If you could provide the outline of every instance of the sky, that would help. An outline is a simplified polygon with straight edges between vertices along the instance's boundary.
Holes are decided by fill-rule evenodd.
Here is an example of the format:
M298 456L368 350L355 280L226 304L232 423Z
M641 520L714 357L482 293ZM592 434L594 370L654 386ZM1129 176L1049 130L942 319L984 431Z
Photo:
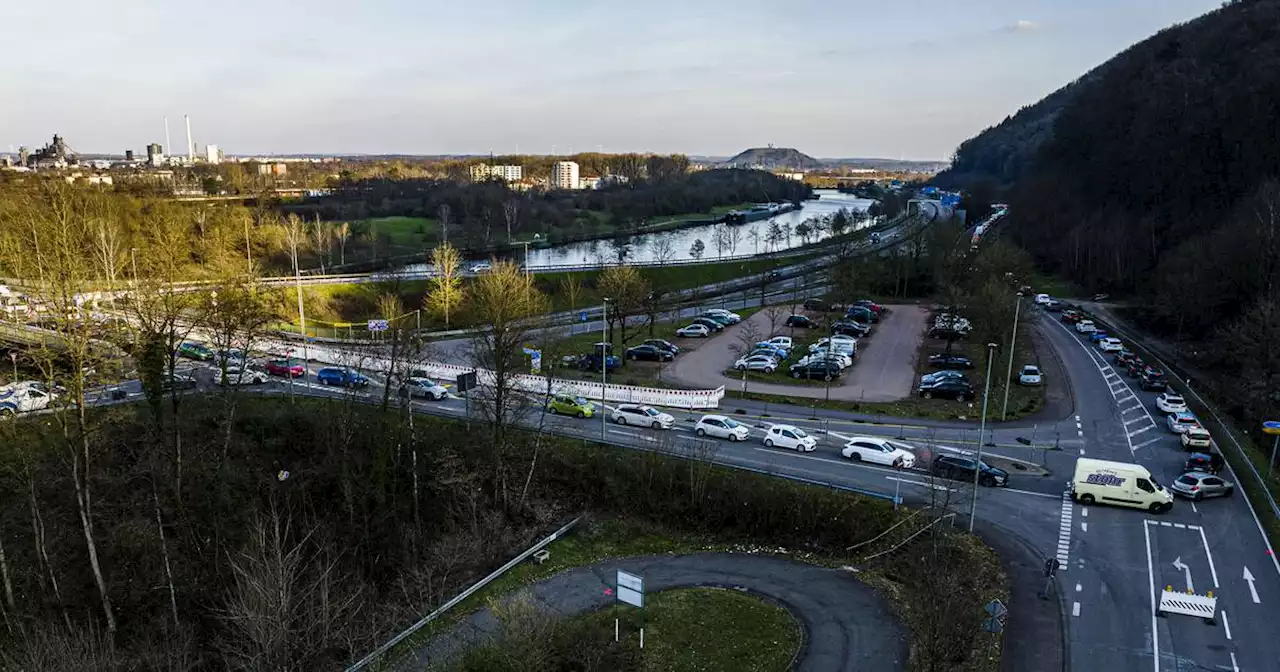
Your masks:
M752 146L794 147L817 158L866 157L948 160L959 143L1161 29L1217 8L1219 0L662 0L629 3L586 0L499 0L439 2L432 0L225 0L197 3L156 0L0 0L0 21L9 36L0 69L0 148L44 145L56 131L80 153L119 153L164 140L164 116L179 154L185 149L184 114L190 115L195 144L217 143L227 154L350 153L462 154L650 151L727 156Z

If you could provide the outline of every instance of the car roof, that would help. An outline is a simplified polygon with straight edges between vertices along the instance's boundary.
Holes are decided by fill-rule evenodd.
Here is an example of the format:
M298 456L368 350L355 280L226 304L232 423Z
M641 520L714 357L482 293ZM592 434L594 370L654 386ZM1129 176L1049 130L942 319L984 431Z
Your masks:
M715 414L704 414L700 420L710 420L708 419L724 420L728 418L723 415Z
M1172 414L1176 421L1197 421L1197 419L1192 413L1185 411L1182 411Z

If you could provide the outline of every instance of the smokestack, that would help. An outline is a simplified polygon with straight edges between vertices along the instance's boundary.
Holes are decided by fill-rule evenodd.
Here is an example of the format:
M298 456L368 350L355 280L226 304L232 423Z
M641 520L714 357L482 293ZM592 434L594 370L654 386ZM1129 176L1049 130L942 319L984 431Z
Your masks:
M189 117L184 114L184 119L186 127L188 154L188 159L189 163L194 163L194 148L191 137L191 127Z
M172 146L170 137L169 126L167 119L167 116L164 117L165 137L165 141L164 151L172 152Z

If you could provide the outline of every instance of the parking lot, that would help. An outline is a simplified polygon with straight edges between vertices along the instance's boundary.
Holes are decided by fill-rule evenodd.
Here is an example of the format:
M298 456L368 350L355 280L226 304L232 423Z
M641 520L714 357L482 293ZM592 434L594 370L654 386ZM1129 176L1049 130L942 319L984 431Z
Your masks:
M926 322L926 310L914 305L889 306L891 312L877 324L871 336L859 340L857 361L829 386L831 400L879 402L892 401L912 395L916 379L916 355ZM760 312L712 337L705 339L679 339L675 341L686 351L667 367L663 377L688 386L702 388L723 385L730 390L741 390L742 377L725 375L739 356L737 333L752 324L763 340L775 335L791 335L791 329L784 328L771 335L769 316ZM786 375L786 368L803 354L795 353L772 376L777 382L765 382L755 379L748 381L748 392L812 398L826 398L826 386L819 381L794 381ZM812 331L823 336L829 335L829 330L820 328Z

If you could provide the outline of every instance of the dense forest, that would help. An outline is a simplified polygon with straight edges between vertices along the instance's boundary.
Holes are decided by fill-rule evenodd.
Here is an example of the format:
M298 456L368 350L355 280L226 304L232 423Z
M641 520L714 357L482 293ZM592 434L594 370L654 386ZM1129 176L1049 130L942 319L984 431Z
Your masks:
M1274 141L1280 110L1280 0L1232 2L1204 16L1167 29L1121 53L1085 77L960 146L951 170L939 176L939 183L972 187L981 183L1003 185L1012 208L1005 232L1032 253L1043 268L1071 279L1086 290L1107 292L1130 299L1135 317L1159 335L1180 343L1192 341L1204 367L1227 379L1244 376L1255 384L1227 386L1237 416L1260 417L1278 410L1270 392L1280 383L1280 356L1271 345L1280 337L1280 265L1280 143Z

